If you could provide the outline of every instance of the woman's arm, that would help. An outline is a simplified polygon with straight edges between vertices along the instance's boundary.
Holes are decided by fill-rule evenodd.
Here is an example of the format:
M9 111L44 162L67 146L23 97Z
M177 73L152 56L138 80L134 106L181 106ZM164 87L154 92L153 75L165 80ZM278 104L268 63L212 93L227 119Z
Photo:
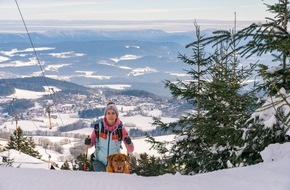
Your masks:
M91 148L91 147L95 146L96 142L96 136L95 129L94 129L91 134L90 139L91 137L91 143L89 147Z
M124 126L122 129L122 140L126 147L128 153L132 153L134 150L134 145L130 138L128 133L126 129L125 128Z

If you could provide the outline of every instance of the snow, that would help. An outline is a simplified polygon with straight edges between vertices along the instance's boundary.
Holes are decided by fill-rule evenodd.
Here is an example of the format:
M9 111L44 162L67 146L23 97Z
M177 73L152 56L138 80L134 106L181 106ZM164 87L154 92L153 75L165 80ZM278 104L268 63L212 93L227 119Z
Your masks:
M51 93L49 92L38 92L26 90L19 89L15 88L15 93L12 95L7 97L11 97L11 98L15 97L19 99L24 99L22 98L31 99L36 99L40 98L45 95L49 95Z
M16 150L10 149L9 151L5 151L0 153L0 158L5 157L14 159L13 160L12 166L15 168L25 168L42 169L48 169L48 163L46 163L46 162L28 155L23 153Z
M44 92L38 92L34 91L26 90L15 88L15 93L9 96L6 97L10 98L27 99L37 99L43 97L45 95L49 95L53 92L49 89L53 89L56 92L60 91L60 89L54 86L43 86L43 88Z
M284 88L281 88L279 92L279 96L277 97L268 97L263 105L253 113L250 119L260 118L261 121L265 127L266 128L272 128L277 122L277 115L276 117L277 110L279 110L283 111L284 114L287 115L290 113L290 108L288 103L290 102L290 98L286 93ZM288 130L287 134L290 135L290 131Z
M50 65L46 66L45 70L48 71L54 71L59 72L57 71L61 68L68 67L71 65L67 64L53 64L55 65Z
M140 58L143 56L140 56L128 54L129 55L125 55L119 58L112 58L110 59L116 63L120 62L118 61L127 60L135 60Z
M134 143L134 151L133 155L140 154L146 152L148 155L158 157L161 155L154 149L151 149L151 144L147 143L144 139L145 138L136 138L131 141ZM164 135L166 136L162 136L154 137L156 141L165 142L172 141L174 139L174 135ZM123 148L122 152L125 153L124 150Z
M50 129L50 124L48 116L44 117L45 116L38 116L38 117L31 120L19 120L17 126L21 128L26 131L33 131L42 129L40 130L44 131L57 131L57 127L64 125L62 123L66 124L66 125L74 123L78 121L80 119L78 118L71 117L71 114L60 114L57 116L61 116L61 120L52 118L51 117L52 129ZM14 131L16 127L16 122L14 121L12 122L6 122L2 125L0 125L0 129L3 128L7 129L7 131Z
M4 55L9 57L13 57L16 53L25 53L23 52L27 53L32 52L35 50L32 48L30 48L19 50L16 48L14 49L13 49L9 51L0 51L0 53ZM37 47L36 46L35 51L41 51L52 50L56 48L48 47Z
M3 62L7 61L8 59L9 61L9 58L2 56L0 56L0 63Z
M96 189L107 190L111 189L142 190L164 190L174 190L178 189L183 190L187 189L218 190L284 190L289 190L290 184L290 143L278 144L270 144L261 154L264 162L256 165L244 167L221 170L203 174L197 174L193 176L186 176L178 174L166 174L161 176L151 177L144 177L133 174L116 174L101 172L102 173L78 171L56 170L49 170L50 165L48 161L48 155L44 155L44 160L39 160L20 152L13 150L2 152L0 156L6 156L10 155L10 158L14 159L13 167L0 167L0 190L10 190L23 189L36 190L40 189L44 190L61 189L77 190L82 189ZM137 151L145 148L145 143L144 139L135 139L134 142ZM159 140L168 140L174 136L174 135L159 137ZM56 154L48 149L47 152L53 158ZM62 138L54 137L55 143ZM114 183L109 183L111 179Z
M265 150L261 152L261 155L265 163L266 162L279 161L285 159L290 159L290 143L285 143L283 144L270 144Z
M138 114L136 115L126 117L128 116L126 116L120 117L125 126L126 126L127 123L133 123L137 126L134 128L137 128L146 131L154 129L155 127L152 126L152 124L154 121L152 117L148 117L142 116ZM161 117L161 121L162 121L166 123L177 121L177 118ZM140 122L141 121L143 122Z
M159 72L155 69L148 67L144 67L146 68L140 68L134 69L128 74L126 75L131 76L138 76L150 73L155 73Z
M137 190L177 190L175 189L184 190L192 189L197 190L282 190L289 190L290 184L290 172L289 168L290 164L290 157L285 158L285 151L277 161L270 161L252 166L228 169L216 171L204 174L199 174L192 176L185 176L178 174L167 174L155 177L146 177L138 176L135 174L117 174L101 172L100 173L79 171L56 170L24 168L0 167L0 190L14 190L21 189L38 190L67 189L71 190L90 189L110 190L114 189ZM270 149L275 149L281 145L277 144L271 145ZM288 147L288 151L290 147L290 143L283 145ZM271 155L264 151L264 156ZM287 154L289 155L289 150Z
M171 72L164 72L167 73L173 76L180 77L184 77L189 76L189 75L185 73Z
M55 53L51 53L47 54L57 58L68 58L77 57L81 57L85 55L86 54L80 53L76 53L72 51L67 52Z
M88 87L95 88L108 88L118 90L123 90L131 87L131 85L125 84L111 85L107 84L109 85L87 85Z

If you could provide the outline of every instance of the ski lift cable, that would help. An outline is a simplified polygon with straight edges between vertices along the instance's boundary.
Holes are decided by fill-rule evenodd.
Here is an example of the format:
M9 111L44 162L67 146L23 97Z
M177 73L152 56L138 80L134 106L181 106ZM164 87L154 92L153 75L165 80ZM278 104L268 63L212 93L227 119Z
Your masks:
M49 93L55 103L55 99L55 98L52 97L52 95L49 87L50 87L47 80L40 62L40 60L37 53L35 49L35 47L29 32L25 21L19 6L17 0L15 0L15 2L16 4L20 15L25 28L27 34L31 45L39 66L42 74L44 78L45 83L49 89ZM63 122L61 118L60 117L61 121L61 122L63 126ZM53 93L54 97L55 97L55 93L53 90ZM54 104L54 103L52 104L53 106Z
M54 90L52 94L50 90L51 89L46 78L47 78L44 73L44 71L42 65L41 65L39 57L37 53L33 42L29 32L28 29L28 28L25 21L19 6L17 0L15 0L15 2L16 4L20 15L24 26L29 39L31 45L35 56L38 64L40 68L42 74L46 85L48 87L48 91L50 95L50 96L54 95ZM55 99L53 98L52 98L53 100Z
M18 11L22 20L24 26L29 39L31 45L35 56L38 64L40 68L42 74L44 78L44 81L47 87L49 88L49 86L48 82L44 73L44 71L41 65L39 57L35 49L35 47L29 32L25 21L19 6L17 0L15 0L16 6L17 4ZM48 91L51 97L51 93L49 89Z
M53 88L50 89L52 90L54 97L54 103L52 105L48 106L47 110L48 108L49 110L49 112L50 110L51 112L50 107L54 105L56 101L55 101L57 98L55 92ZM62 126L64 126L64 125L63 121L59 112L57 111L58 116L61 122ZM50 126L51 124L51 118L50 120Z
M27 34L31 45L34 53L37 60L37 62L41 70L41 72L44 78L45 82L45 84L49 87L48 83L46 79L46 77L44 73L44 71L40 63L40 60L37 53L35 49L35 47L29 32L25 21L19 6L17 0L15 0L15 2L16 4L20 15L25 28Z
M10 105L11 115L13 113L16 123L16 131L18 127L18 123L19 117L15 112L13 108L13 101L14 101L17 99L15 98L14 97L10 103ZM38 131L39 129L33 120L30 120L33 124Z

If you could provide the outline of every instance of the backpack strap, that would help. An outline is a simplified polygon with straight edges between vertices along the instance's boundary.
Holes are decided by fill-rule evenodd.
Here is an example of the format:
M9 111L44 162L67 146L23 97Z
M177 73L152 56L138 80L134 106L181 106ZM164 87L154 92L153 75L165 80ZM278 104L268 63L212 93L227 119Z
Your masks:
M96 133L96 139L99 140L99 136L100 126L101 122L97 123L94 125L95 135Z
M99 140L100 132L100 131L104 130L103 125L103 123L101 122L97 123L94 125L94 128L97 140ZM122 133L122 130L123 126L122 121L117 127L116 132L118 136L118 141L122 141L122 135L123 137Z
M122 121L117 127L117 131L116 129L118 137L118 141L122 141L123 138L121 137L123 136L122 133L123 135L122 130L123 126Z

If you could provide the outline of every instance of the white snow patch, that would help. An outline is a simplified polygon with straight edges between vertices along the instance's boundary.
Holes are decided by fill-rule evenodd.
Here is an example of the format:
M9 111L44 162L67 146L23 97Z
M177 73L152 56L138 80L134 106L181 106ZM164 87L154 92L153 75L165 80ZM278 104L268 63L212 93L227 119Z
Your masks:
M129 54L122 56L118 58L112 58L109 60L115 61L113 62L118 63L119 61L126 60L135 60L141 58L142 56L133 55Z
M159 72L155 69L148 67L144 67L146 68L140 68L134 69L127 75L130 76L138 76L151 73L155 73Z

